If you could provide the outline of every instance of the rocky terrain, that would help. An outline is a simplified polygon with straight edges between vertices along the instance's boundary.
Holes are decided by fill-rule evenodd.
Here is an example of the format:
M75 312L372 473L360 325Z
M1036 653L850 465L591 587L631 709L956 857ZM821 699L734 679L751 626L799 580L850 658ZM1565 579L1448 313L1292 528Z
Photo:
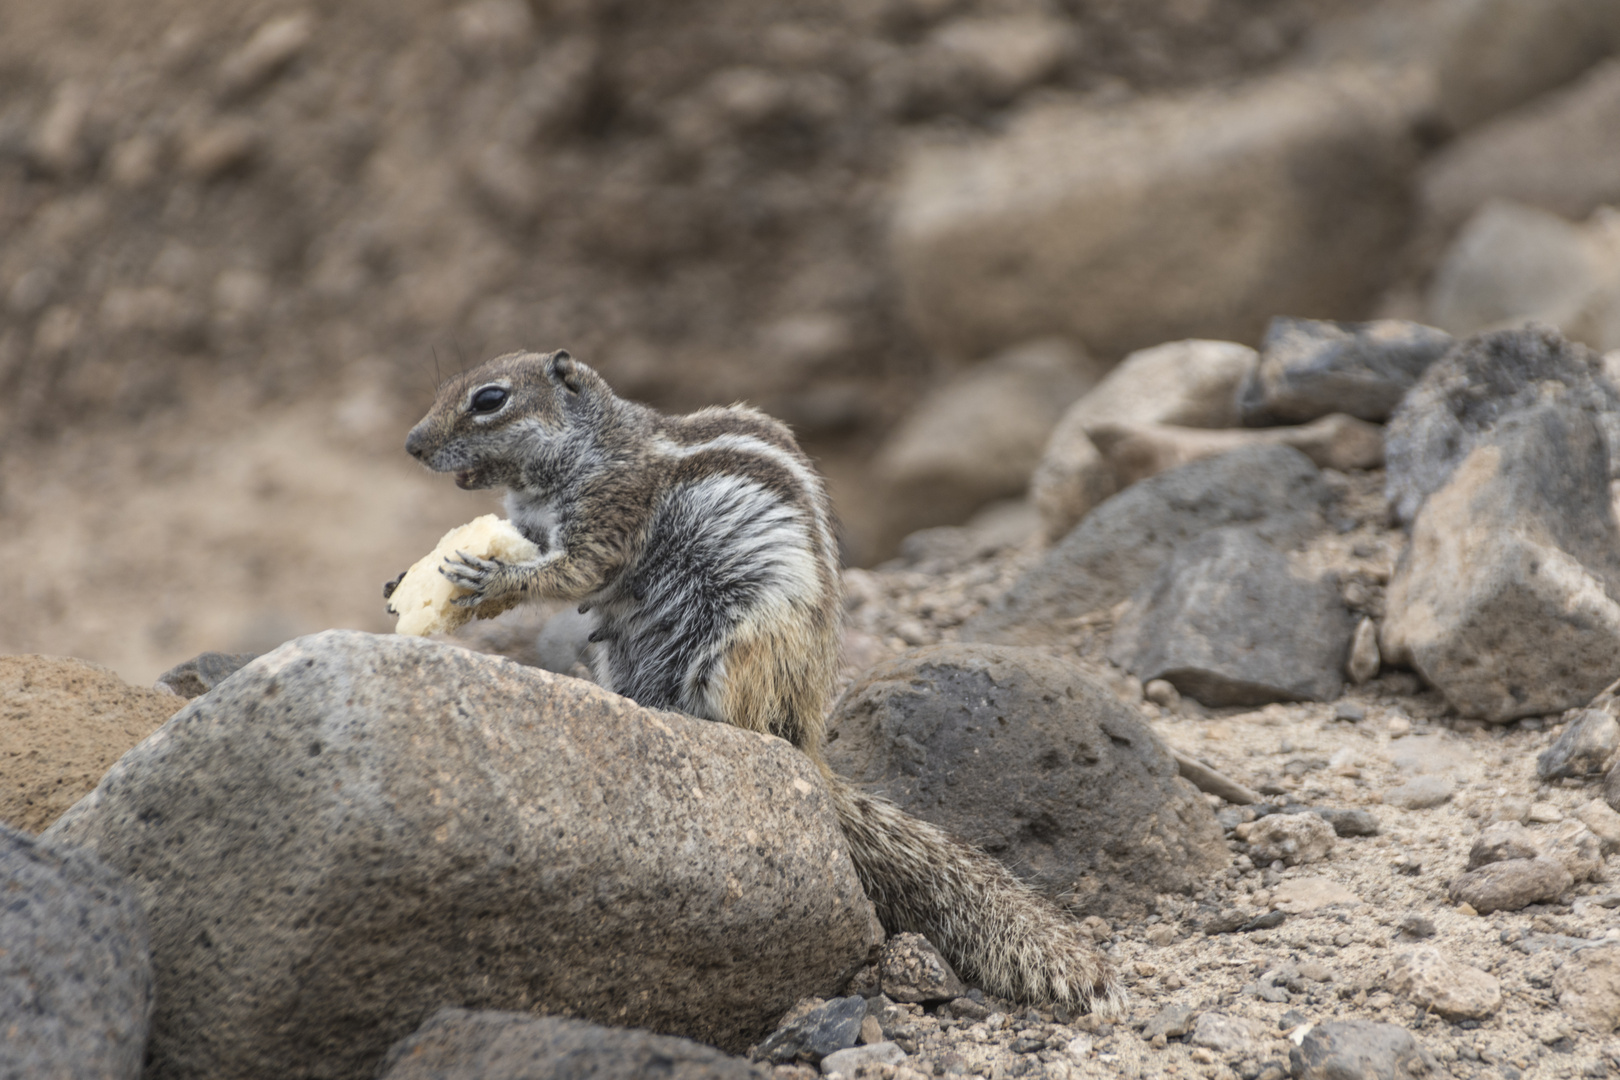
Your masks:
M1620 235L1620 9L1605 0L1433 0L1421 3L931 0L651 7L610 1L365 6L0 4L0 591L0 1074L128 1077L950 1076L1517 1080L1620 1075ZM1096 1013L999 1000L963 983L925 938L883 934L858 884L815 768L782 742L635 706L588 683L585 618L541 602L433 641L389 635L378 586L491 504L410 469L397 445L442 371L515 345L567 343L628 392L672 409L745 396L790 419L827 470L846 532L844 660L828 755L841 774L979 845L1071 910L1119 973L1125 1003Z

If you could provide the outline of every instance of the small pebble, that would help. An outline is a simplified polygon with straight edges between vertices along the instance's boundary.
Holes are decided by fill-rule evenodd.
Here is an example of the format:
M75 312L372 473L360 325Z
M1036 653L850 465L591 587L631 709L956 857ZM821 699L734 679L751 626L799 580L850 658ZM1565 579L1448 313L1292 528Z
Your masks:
M1412 727L1410 720L1405 716L1397 714L1390 717L1387 724L1388 733L1391 738L1400 738L1410 734Z

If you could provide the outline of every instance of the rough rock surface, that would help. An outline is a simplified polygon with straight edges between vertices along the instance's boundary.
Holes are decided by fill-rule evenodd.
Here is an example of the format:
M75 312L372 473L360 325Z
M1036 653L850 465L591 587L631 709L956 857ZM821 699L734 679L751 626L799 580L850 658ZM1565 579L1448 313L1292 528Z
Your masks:
M1068 431L1054 431L1030 479L1029 498L1040 517L1042 534L1047 543L1056 543L1095 507L1116 492L1118 483L1111 466L1084 430L1075 428Z
M1151 580L1138 590L1127 613L1119 620L1109 651L1110 659L1144 680L1165 679L1183 694L1210 706L1256 705L1285 700L1331 701L1339 694L1353 626L1333 577L1296 577L1285 555L1247 527L1228 527L1210 531L1181 545Z
M796 1008L784 1017L780 1025L753 1051L756 1057L778 1064L788 1064L801 1061L814 1064L827 1055L855 1044L868 1011L867 1000L857 994L825 1001L803 1010Z
M1435 1011L1450 1020L1482 1019L1491 1015L1500 1007L1502 999L1501 986L1496 978L1469 965L1455 962L1436 946L1425 946L1399 954L1391 968L1390 988L1421 1008Z
M1482 334L1459 343L1444 357L1430 366L1390 419L1386 435L1386 491L1397 520L1410 524L1426 496L1439 489L1479 442L1488 440L1503 418L1538 404L1548 383L1564 384L1569 402L1600 417L1613 460L1620 451L1620 393L1604 378L1601 358L1590 350L1564 340L1555 330L1535 326Z
M245 653L205 652L172 667L157 678L154 689L166 689L183 698L194 698L208 692L255 658L259 654Z
M1368 421L1384 422L1428 366L1443 355L1454 342L1449 333L1400 319L1353 323L1285 317L1272 319L1263 342L1260 361L1239 391L1238 404L1245 425L1307 422L1337 411Z
M1253 340L1276 311L1338 310L1367 295L1405 217L1403 186L1411 163L1406 104L1390 81L1356 73L1322 76L1285 73L1230 92L1154 98L1103 108L1080 106L1029 110L1003 134L983 139L920 146L902 168L892 235L896 263L912 319L937 349L968 357L1042 333L1067 332L1103 356L1186 335Z
M1178 468L1128 488L1099 506L998 599L963 627L963 637L970 640L1036 642L1054 638L1057 624L1128 598L1158 570L1180 543L1215 527L1251 523L1264 538L1286 550L1322 527L1322 511L1332 497L1316 466L1297 450L1278 446L1248 447Z
M1187 1042L1224 1054L1238 1055L1251 1050L1260 1040L1263 1029L1261 1024L1249 1018L1210 1011L1198 1015Z
M436 1012L413 1033L391 1047L378 1073L382 1080L574 1080L579 1077L626 1078L655 1076L672 1080L757 1080L763 1072L748 1062L690 1040L638 1030L606 1027L585 1021L524 1013L443 1008Z
M540 1009L682 1034L741 1050L799 996L831 990L864 962L878 931L813 766L783 741L639 707L591 685L425 640L334 631L296 640L257 660L124 757L96 789L51 828L51 839L87 845L130 876L152 915L152 947L160 994L150 1039L151 1077L349 1075L366 1070L447 998L478 1007Z
M1620 723L1608 712L1602 709L1585 709L1578 712L1550 747L1537 756L1537 774L1545 781L1599 774L1620 746Z
M1289 867L1326 860L1337 843L1337 832L1333 826L1315 814L1273 814L1254 822L1245 833L1252 861L1261 865L1279 860Z
M1290 1053L1293 1080L1415 1080L1430 1073L1433 1067L1410 1032L1396 1025L1359 1020L1321 1022L1313 1026Z
M1590 1025L1599 1032L1620 1031L1620 944L1610 944L1576 951L1553 975L1552 987L1562 1009L1571 1016Z
M37 834L93 787L124 751L137 744L186 703L174 694L131 686L105 667L79 659L28 655L0 657L0 803L0 823Z
M1610 502L1604 436L1588 412L1564 400L1523 410L1499 422L1489 441L1478 443L1441 489L1430 496L1414 522L1411 543L1388 586L1381 644L1385 658L1410 664L1463 715L1497 722L1583 705L1615 678L1620 639L1620 534Z
M0 824L0 1076L11 1078L97 1078L131 1080L141 1075L154 989L146 916L129 882L87 851L39 840Z
M1405 809L1427 809L1443 804L1451 798L1455 791L1455 784L1444 776L1425 775L1415 777L1385 792L1384 802Z
M1132 712L1081 668L1031 649L953 644L915 650L870 671L850 688L835 707L828 756L836 772L894 801L903 809L977 843L1037 886L1073 898L1078 908L1095 914L1139 910L1157 893L1187 890L1229 861L1210 807L1178 773L1173 758Z
M1497 911L1516 911L1536 902L1557 900L1574 882L1567 869L1558 860L1547 857L1539 857L1532 859L1520 858L1491 863L1466 873L1454 880L1448 888L1452 902L1468 904L1481 915Z
M923 935L912 933L900 933L889 937L879 955L880 982L884 994L895 1001L920 1003L954 999L966 993L967 988L935 946Z

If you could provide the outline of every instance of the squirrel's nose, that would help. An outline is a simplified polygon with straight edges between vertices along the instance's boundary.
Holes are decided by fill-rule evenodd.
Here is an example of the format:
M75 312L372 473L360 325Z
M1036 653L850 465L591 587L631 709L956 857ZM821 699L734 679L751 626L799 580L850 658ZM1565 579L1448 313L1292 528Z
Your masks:
M419 424L410 431L405 442L405 449L412 456L421 461L427 451L427 438L428 434L423 425Z

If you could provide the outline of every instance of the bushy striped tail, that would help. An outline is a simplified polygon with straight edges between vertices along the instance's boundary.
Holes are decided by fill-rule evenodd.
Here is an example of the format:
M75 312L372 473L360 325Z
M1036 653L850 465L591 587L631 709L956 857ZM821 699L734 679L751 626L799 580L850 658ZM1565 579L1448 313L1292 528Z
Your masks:
M1078 924L990 855L903 811L888 801L864 793L836 775L828 775L829 785L857 872L887 932L918 932L928 937L965 980L997 996L1034 1003L1056 1003L1106 1014L1116 1014L1124 1001L1111 967Z

